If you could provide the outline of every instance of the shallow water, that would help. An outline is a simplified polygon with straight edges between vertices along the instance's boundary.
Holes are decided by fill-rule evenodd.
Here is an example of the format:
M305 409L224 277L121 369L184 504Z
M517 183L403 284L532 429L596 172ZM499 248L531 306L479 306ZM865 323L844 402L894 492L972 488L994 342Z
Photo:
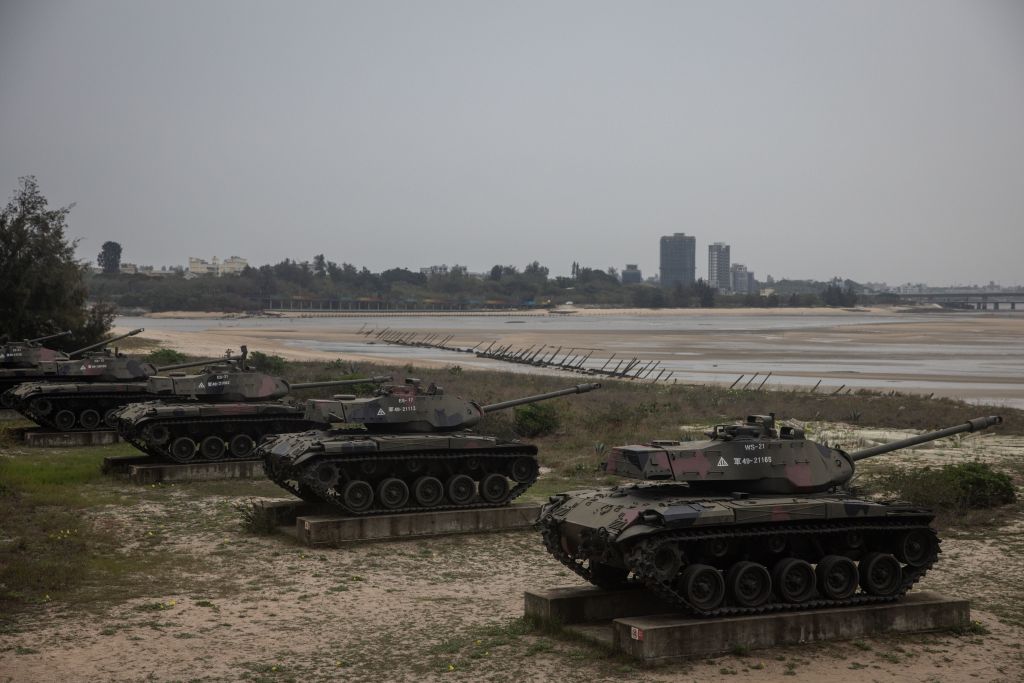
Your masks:
M617 354L609 369L622 358L661 358L651 378L664 368L678 382L731 384L743 374L742 387L757 373L750 386L758 386L770 371L769 385L813 386L821 380L821 391L835 391L839 386L943 395L1024 408L1024 334L989 336L969 334L973 314L879 315L853 313L840 315L746 315L614 316L444 316L187 319L118 318L118 325L188 332L235 329L261 331L284 330L304 335L282 343L298 349L365 356L393 363L427 361L485 369L499 368L519 372L553 372L542 369L479 358L472 354L358 341L321 339L322 333L352 333L364 328L445 331L488 342L506 335L589 332L602 335L599 350L584 366L599 369L612 354ZM873 344L869 335L852 333L858 326L952 321L964 325L967 334L930 333L912 341L883 340ZM1018 319L1024 333L1024 315ZM722 333L736 335L722 340Z

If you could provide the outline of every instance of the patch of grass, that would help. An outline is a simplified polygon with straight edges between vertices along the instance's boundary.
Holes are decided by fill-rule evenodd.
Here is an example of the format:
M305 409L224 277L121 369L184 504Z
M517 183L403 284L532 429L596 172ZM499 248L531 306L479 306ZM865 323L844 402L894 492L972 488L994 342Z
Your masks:
M252 499L235 502L233 507L240 519L241 526L245 531L258 535L269 535L276 532L278 521L277 517L271 509L259 504Z
M964 625L955 627L951 630L954 634L959 636L978 635L990 635L990 630L978 621L973 620Z

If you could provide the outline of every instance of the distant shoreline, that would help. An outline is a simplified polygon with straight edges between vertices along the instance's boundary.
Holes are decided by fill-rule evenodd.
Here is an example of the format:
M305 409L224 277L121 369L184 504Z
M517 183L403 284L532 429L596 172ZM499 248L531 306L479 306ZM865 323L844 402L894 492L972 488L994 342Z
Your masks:
M326 311L301 311L250 313L207 311L165 311L145 313L138 317L157 319L227 319L272 318L353 318L406 317L453 317L472 316L495 317L524 317L593 316L628 317L750 315L772 316L789 315L838 315L845 314L900 315L909 313L956 312L936 306L902 307L776 307L770 308L750 307L728 308L608 308L561 306L553 309L507 309L499 310L487 309L456 311L398 310Z

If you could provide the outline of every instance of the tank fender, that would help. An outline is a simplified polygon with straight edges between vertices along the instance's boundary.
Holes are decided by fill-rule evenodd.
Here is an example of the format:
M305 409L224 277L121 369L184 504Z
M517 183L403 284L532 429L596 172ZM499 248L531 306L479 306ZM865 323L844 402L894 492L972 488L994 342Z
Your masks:
M622 543L636 537L641 537L657 533L663 527L646 524L635 524L629 527L615 538L616 543Z

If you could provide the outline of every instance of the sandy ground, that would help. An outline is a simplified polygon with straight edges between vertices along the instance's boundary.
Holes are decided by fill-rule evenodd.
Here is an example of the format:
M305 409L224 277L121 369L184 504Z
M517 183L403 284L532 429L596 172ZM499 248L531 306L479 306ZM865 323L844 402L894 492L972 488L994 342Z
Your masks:
M124 540L124 552L163 553L172 558L171 574L132 584L133 599L125 599L115 587L91 586L68 598L15 615L14 628L0 634L0 681L419 681L423 680L492 681L815 681L840 679L882 681L1024 681L1024 514L1019 509L995 526L944 529L943 556L919 587L972 600L972 615L983 627L962 636L946 633L872 638L849 642L804 645L709 658L645 669L582 643L507 628L522 614L522 596L525 589L582 584L547 555L534 532L527 531L309 549L282 535L259 537L241 532L231 504L240 498L278 495L268 482L137 488L116 480L108 486L133 492L137 503L89 510L90 522ZM1024 438L981 434L915 451L907 466L984 458L997 463L1024 452ZM814 425L814 433L847 443L869 444L898 434L838 425Z
M511 324L508 315L492 317L494 322L463 329L453 322L448 347L481 348L511 344L515 348L545 348L544 354L575 349L576 354L593 353L586 366L599 367L635 357L677 368L682 381L728 385L738 378L773 373L769 386L811 386L818 380L832 390L839 387L896 390L1024 406L1024 316L920 316L909 322L891 321L899 312L892 309L814 309L686 309L682 311L582 309L578 315L592 318L595 323L570 329ZM375 336L386 327L421 336L439 331L437 327L417 328L417 318L394 318L369 323L358 318L302 321L301 327L285 318L248 327L244 319L231 326L192 332L158 328L147 329L143 336L166 346L197 355L218 355L243 343L254 349L298 360L332 360L342 355L348 360L396 363L412 362L421 367L443 367L451 365L536 371L531 367L478 358L474 355L430 349L402 348L400 358ZM739 317L797 315L802 318L831 317L820 326L767 329L717 329L710 322L686 331L639 326L633 328L602 324L602 318L638 314L661 316ZM838 315L860 315L870 312L872 321L840 325L830 322ZM311 342L349 345L352 350L344 354L317 349Z

